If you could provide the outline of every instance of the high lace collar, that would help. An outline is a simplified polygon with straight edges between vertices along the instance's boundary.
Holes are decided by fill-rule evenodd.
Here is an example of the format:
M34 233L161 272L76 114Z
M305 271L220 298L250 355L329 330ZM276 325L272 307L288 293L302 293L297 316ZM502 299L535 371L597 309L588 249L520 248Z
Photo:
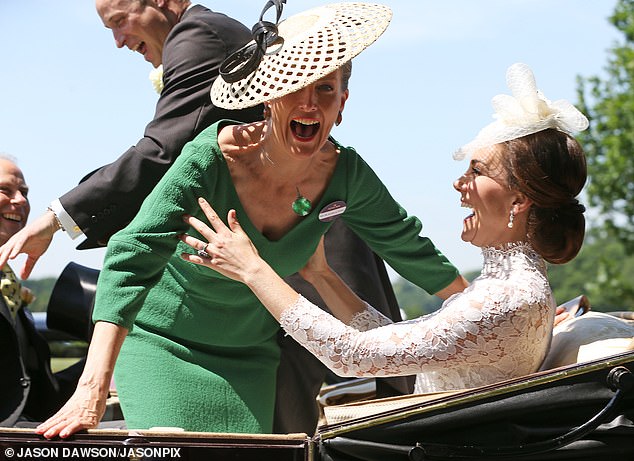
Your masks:
M482 273L483 276L492 276L500 278L505 278L513 267L522 264L528 264L536 268L544 275L546 275L546 265L543 259L532 247L529 242L514 242L503 245L502 248L486 247L482 248L482 254L484 259Z

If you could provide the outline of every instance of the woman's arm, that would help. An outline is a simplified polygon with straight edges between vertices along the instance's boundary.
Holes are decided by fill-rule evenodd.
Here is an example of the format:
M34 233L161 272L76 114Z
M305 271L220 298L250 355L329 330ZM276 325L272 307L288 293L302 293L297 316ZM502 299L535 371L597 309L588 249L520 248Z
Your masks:
M323 236L315 252L306 265L299 272L302 277L314 286L332 313L339 319L348 324L355 314L365 309L365 304L329 266L326 259ZM469 283L462 275L458 275L447 287L434 294L444 300L454 294L462 292L468 287Z
M444 300L448 299L452 295L463 291L469 286L469 282L461 275L458 275L451 284L439 291L434 294Z
M355 294L350 288L329 265L326 258L324 243L324 238L322 237L315 252L304 267L298 273L307 281L313 285L319 294L335 317L349 325L354 315L366 309L366 303Z
M541 346L544 322L541 315L532 315L534 301L517 300L512 309L500 304L500 299L509 299L507 290L516 291L516 286L493 284L492 289L485 286L478 292L457 296L446 302L438 312L411 321L395 323L361 331L336 319L299 295L282 280L265 261L259 257L257 251L236 220L235 210L228 213L228 228L204 200L198 199L213 229L197 219L187 216L183 218L209 242L186 235L180 236L184 242L199 251L199 255L181 254L182 259L212 268L226 276L244 283L249 287L291 336L337 374L343 376L393 376L417 373L434 364L435 381L442 383L442 387L453 388L457 369L464 366L466 371L475 365L483 367L484 373L490 373L501 357L515 363L515 356L526 357L521 362L532 368L530 360ZM319 275L324 288L332 283L337 293L343 284L326 274ZM344 291L336 295L335 302L341 302L347 295ZM324 263L317 254L317 264L323 269ZM495 375L495 379L502 379L503 371ZM517 342L518 335L529 340ZM548 313L548 305L540 306Z
M209 258L185 253L180 256L187 261L210 267L228 277L246 284L275 318L279 321L282 313L296 302L299 294L291 287L262 259L237 220L235 210L230 210L227 219L229 227L225 225L205 199L200 198L199 203L213 229L209 228L206 224L191 216L185 216L185 221L207 239L207 243L188 235L181 236L181 240L195 249L204 250L209 254ZM349 324L356 314L365 310L367 306L328 265L324 250L324 240L322 236L315 253L300 273L306 280L314 286L333 314L344 323Z
M36 433L40 434L49 439L58 436L65 438L76 432L84 429L95 428L103 416L105 410L106 402L116 360L123 342L128 332L124 327L106 322L96 322L89 348L84 370L78 382L77 389L68 401L58 412L36 428Z

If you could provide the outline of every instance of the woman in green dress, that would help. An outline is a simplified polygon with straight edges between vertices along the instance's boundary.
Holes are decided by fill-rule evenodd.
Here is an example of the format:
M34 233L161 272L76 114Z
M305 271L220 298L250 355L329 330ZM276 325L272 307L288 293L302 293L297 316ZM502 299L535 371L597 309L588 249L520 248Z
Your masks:
M228 62L225 75L212 90L212 100L217 106L237 108L265 103L265 121L244 125L226 119L214 124L185 146L182 154L147 199L131 224L111 238L98 286L94 315L95 327L84 373L76 391L63 409L36 429L46 437L66 437L78 430L95 427L103 414L112 368L128 429L175 426L189 431L271 433L279 349L277 341L278 324L246 286L205 268L183 260L181 254L192 250L178 238L185 233L203 238L183 220L183 214L204 218L197 198L204 197L221 214L236 208L242 217L243 226L264 259L282 276L297 272L307 261L334 220L340 218L380 256L404 276L428 291L444 298L466 287L466 282L429 239L421 236L421 221L406 214L359 154L330 138L330 130L340 119L347 99L351 60L383 32L392 16L389 8L379 5L344 3L315 8L281 22L278 31L255 41L270 46L255 69L240 77L250 63Z

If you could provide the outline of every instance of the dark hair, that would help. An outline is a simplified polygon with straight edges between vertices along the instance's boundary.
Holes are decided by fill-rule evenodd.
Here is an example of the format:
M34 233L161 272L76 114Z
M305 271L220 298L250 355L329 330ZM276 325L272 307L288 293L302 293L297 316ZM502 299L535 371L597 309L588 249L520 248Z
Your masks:
M584 207L576 198L581 191L587 179L587 172L585 155L580 145L573 137L554 129L548 129L502 143L501 162L506 171L508 184L513 189L520 191L532 201L527 220L527 237L534 249L549 263L562 264L571 260L577 255L583 242L585 231Z

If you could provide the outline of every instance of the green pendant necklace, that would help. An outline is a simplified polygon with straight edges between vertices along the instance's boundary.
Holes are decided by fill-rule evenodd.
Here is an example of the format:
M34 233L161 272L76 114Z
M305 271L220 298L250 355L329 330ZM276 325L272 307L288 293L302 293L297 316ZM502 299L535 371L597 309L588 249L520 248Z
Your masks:
M298 215L303 217L309 214L312 209L312 205L309 199L301 195L298 187L296 186L297 193L297 197L292 203L292 208L294 212Z

